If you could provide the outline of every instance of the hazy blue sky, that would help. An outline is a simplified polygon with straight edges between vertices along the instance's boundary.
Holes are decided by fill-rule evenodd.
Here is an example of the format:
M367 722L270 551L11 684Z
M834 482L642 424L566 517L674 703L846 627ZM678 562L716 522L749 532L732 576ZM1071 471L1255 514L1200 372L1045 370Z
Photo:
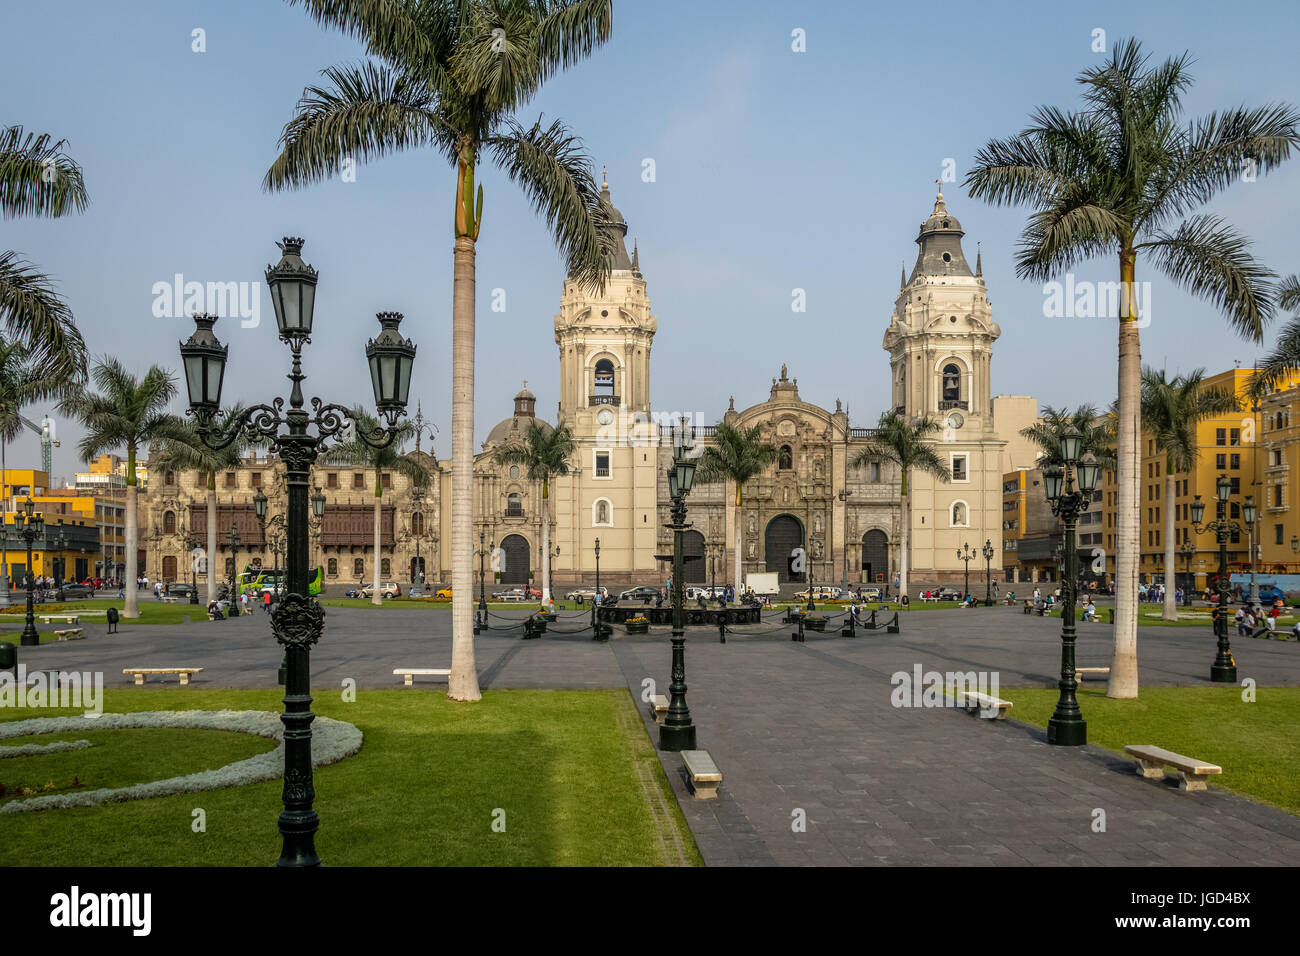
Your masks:
M1078 106L1076 73L1102 59L1091 51L1093 29L1105 29L1108 43L1133 34L1159 59L1189 49L1196 60L1187 114L1300 97L1300 18L1292 0L1241 7L1208 2L1090 3L615 2L614 39L593 57L550 83L520 119L561 116L584 140L597 168L607 164L613 197L635 235L659 328L652 358L652 404L719 417L733 393L739 408L762 400L783 361L807 400L829 405L841 396L857 424L872 424L888 400L888 357L881 347L903 261L912 266L917 225L928 215L944 159L953 159L959 183L980 144L1021 129L1035 105ZM139 370L158 362L179 370L177 343L193 329L190 319L154 318L152 285L173 280L259 282L283 234L306 237L304 257L321 271L315 342L307 351L308 391L337 402L371 401L362 350L379 310L399 310L419 348L412 397L439 426L438 455L449 455L452 207L454 175L431 150L393 156L359 168L355 183L333 181L289 194L265 195L259 185L300 92L326 66L362 57L361 47L277 0L144 0L21 4L5 0L6 52L0 63L0 121L64 137L85 172L92 205L85 215L57 221L4 221L1 241L56 276L94 352L116 354ZM479 175L487 195L478 258L477 440L511 411L511 398L525 377L542 414L555 418L559 365L552 332L564 271L548 235L511 185L490 166ZM944 188L950 211L963 222L969 259L979 240L995 319L1002 328L993 366L995 393L1034 395L1042 403L1107 405L1116 393L1114 321L1044 318L1042 288L1016 279L1011 258L1026 212L983 206L952 184ZM1249 364L1261 351L1229 333L1213 310L1138 266L1155 283L1151 325L1143 333L1143 360L1177 369ZM1256 239L1256 252L1278 272L1295 272L1300 158L1276 174L1232 187L1210 207ZM226 400L265 401L279 392L287 364L263 287L260 328L224 318L216 331L231 348ZM55 475L76 471L75 427L61 425ZM1107 259L1079 271L1079 278L1113 279L1117 265ZM24 438L7 460L38 464L36 440ZM807 313L791 313L793 288L806 289ZM507 312L490 311L492 289L506 290ZM206 53L191 52L193 29L206 31ZM794 29L806 32L806 53L791 51ZM645 158L655 161L656 182L640 178Z

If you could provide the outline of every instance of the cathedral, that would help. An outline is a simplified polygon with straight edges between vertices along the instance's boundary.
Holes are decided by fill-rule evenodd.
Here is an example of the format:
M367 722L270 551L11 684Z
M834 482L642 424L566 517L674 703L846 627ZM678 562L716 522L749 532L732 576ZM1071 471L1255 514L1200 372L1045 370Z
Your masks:
M553 589L560 598L574 585L599 581L613 589L667 581L672 548L666 471L672 456L670 430L682 413L654 408L650 392L651 351L658 328L636 245L627 253L627 227L604 182L601 194L614 251L611 278L599 295L566 278L554 322L560 381L558 417L572 429L576 446L566 475L552 479L548 500L518 466L498 464L493 452L521 438L536 417L536 399L526 386L514 396L512 413L490 429L474 462L475 566L483 563L486 589L542 582L541 563L549 559ZM999 338L977 253L973 271L963 251L963 231L940 192L916 236L917 254L910 272L904 271L881 347L889 354L893 410L909 419L927 416L943 423L935 442L952 475L949 482L916 472L910 476L908 578L914 585L961 584L964 566L956 554L967 543L977 555L988 540L1002 565L1002 474L1034 463L1014 460L1026 446L1015 437L1036 411L1029 397L990 395L993 344ZM807 585L892 584L900 569L902 475L887 461L854 462L873 437L876 418L854 425L839 399L833 411L802 400L797 381L783 364L768 384L737 382L738 389L770 389L756 404L694 416L696 444L712 442L718 421L747 428L757 426L778 457L765 472L745 485L738 515L733 485L696 483L688 498L687 583L732 583L737 541L744 574L772 571L792 591ZM355 466L317 467L312 482L328 499L323 518L312 525L312 562L323 567L326 587L369 581L378 559L381 579L434 586L451 582L451 464L417 449L412 453L430 472L425 484ZM283 469L274 461L251 459L224 474L210 493L204 476L163 475L141 507L142 568L154 567L166 577L189 567L188 549L206 542L206 495L217 495L219 544L234 525L243 544L224 563L274 563L274 525L253 515L252 496L265 493L271 514L286 510ZM381 554L373 555L374 487L381 485ZM542 521L550 523L550 555L542 553ZM797 548L806 558L806 569L796 569L789 560Z

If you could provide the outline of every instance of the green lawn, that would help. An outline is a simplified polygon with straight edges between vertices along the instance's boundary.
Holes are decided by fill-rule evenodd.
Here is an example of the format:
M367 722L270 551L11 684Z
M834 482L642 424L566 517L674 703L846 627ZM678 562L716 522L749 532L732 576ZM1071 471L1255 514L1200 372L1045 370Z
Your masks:
M486 691L480 704L452 703L438 690L360 690L353 704L322 688L313 706L317 713L355 723L366 735L362 752L315 773L316 807L321 816L317 850L328 865L663 865L663 845L681 844L684 861L699 866L700 858L627 691ZM0 865L271 865L279 854L280 781L89 808L34 812L3 817ZM71 777L137 782L223 764L253 753L268 743L259 738L230 732L134 731L139 739L115 738L101 748L0 761L0 782L67 788ZM281 709L279 691L123 688L106 690L105 711L180 709ZM658 825L643 786L669 806ZM207 833L191 832L192 809L206 810ZM493 814L505 810L505 832L492 831ZM162 745L164 732L184 742L183 748ZM0 719L30 717L31 712L5 711ZM150 755L146 760L127 752L138 747ZM61 716L70 712L46 709L40 716ZM72 739L95 739L90 729Z
M141 596L138 606L141 616L135 619L121 618L120 624L127 627L136 624L180 624L183 616L188 616L192 620L207 620L206 605L192 605L186 602L166 603ZM86 615L88 620L104 622L104 609L114 607L121 612L124 606L124 600L96 598L35 605L34 613L38 621L42 615L75 614L85 611L93 611L98 613ZM20 630L25 614L25 607L20 607L17 613L9 612L0 615L0 621L16 620Z
M1255 703L1242 702L1243 687L1234 685L1219 687L1173 688L1143 688L1137 701L1106 698L1104 687L1079 688L1078 699L1087 726L1088 742L1122 753L1125 745L1150 744L1222 766L1223 774L1209 777L1211 787L1226 790L1300 815L1300 735L1300 688L1257 688ZM1003 689L998 694L1016 704L1009 716L1045 728L1059 696L1057 689Z
M358 608L376 610L392 610L450 609L453 604L449 601L437 601L430 599L415 599L399 598L384 600L378 606L368 599L340 598L326 598L319 601L324 606ZM487 601L489 610L510 609L522 609L535 611L540 609L540 601L532 601L503 602ZM575 602L555 601L555 611L590 610L591 604L579 605ZM476 598L473 605L477 607L478 602Z

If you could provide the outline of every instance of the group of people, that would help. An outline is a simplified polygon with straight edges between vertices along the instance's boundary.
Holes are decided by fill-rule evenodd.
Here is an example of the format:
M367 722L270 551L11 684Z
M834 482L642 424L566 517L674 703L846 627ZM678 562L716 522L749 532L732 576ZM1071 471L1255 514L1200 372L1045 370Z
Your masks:
M1238 635L1256 637L1263 635L1271 636L1277 629L1277 620L1283 612L1283 602L1277 599L1270 608L1264 608L1258 605L1239 607L1235 613L1234 618ZM1298 620L1292 629L1292 635L1300 640L1300 620Z
M1139 583L1138 588L1139 601L1150 603L1162 603L1166 596L1166 586L1162 583L1153 583L1149 585ZM1175 589L1175 601L1178 605L1184 602L1184 589L1180 586Z

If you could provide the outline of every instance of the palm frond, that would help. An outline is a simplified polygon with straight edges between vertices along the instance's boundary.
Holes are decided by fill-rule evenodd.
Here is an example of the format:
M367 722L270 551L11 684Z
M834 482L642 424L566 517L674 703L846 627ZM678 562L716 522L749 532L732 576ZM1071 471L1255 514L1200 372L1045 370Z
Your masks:
M84 381L87 349L69 308L54 290L51 280L11 251L0 251L0 320L9 336L25 345L33 361L45 363L52 374L60 374L76 381Z
M409 0L285 0L291 6L300 6L319 24L337 27L346 35L363 42L370 53L413 75L421 76L432 86L437 87L445 82L445 63L452 50L462 16L459 12L467 5L443 0L422 0L416 3Z
M11 126L0 131L0 216L7 218L30 216L57 218L84 211L89 203L81 168L65 152L67 140L53 140L49 134L24 133L23 126Z

